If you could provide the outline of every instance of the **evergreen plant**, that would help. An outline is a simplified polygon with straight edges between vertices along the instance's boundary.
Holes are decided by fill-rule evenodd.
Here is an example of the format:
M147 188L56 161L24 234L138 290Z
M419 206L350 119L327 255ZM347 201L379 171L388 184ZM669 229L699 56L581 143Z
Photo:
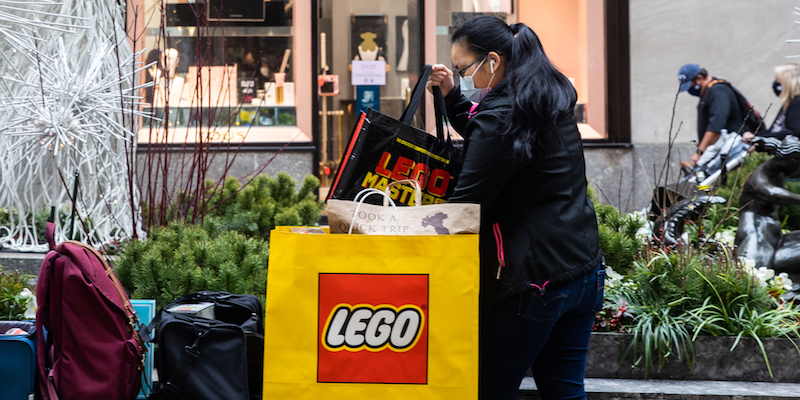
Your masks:
M116 272L126 291L134 298L156 299L157 307L162 307L182 295L201 290L220 291L241 294L255 294L265 302L268 258L268 245L265 240L246 236L237 232L221 230L212 233L199 225L186 225L176 222L164 227L152 229L147 240L130 242L116 263Z
M206 213L209 217L203 222L209 231L214 232L233 230L249 236L268 237L269 233L275 226L300 225L315 225L318 221L324 205L314 193L319 185L319 179L310 175L306 176L300 186L299 190L295 191L296 182L288 173L280 172L273 178L263 174L254 177L243 189L237 179L229 176L222 187L208 189L208 201L206 205Z

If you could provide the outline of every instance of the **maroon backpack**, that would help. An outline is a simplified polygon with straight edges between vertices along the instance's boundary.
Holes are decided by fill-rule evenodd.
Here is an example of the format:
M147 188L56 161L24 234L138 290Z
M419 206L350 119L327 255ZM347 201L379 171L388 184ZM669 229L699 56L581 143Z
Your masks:
M127 295L109 265L95 249L80 242L68 241L55 247L52 238L52 225L48 223L48 240L51 250L46 256L40 268L37 284L38 308L36 318L36 329L38 338L37 359L40 399L45 400L125 400L134 399L141 387L145 348L137 332L138 320Z

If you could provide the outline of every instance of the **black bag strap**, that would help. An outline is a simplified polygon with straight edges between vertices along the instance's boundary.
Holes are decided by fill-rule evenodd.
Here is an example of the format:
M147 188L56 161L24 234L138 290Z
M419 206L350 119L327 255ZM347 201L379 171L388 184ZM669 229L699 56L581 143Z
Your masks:
M210 328L209 324L198 321L192 324L196 331L195 342L189 346L185 346L180 359L168 381L156 392L152 393L147 400L163 400L176 398L180 393L197 361L201 355L199 348L200 341L208 332Z
M444 135L444 122L447 121L447 113L444 98L442 94L439 86L433 86L434 108L435 112L436 124L437 138L443 141L445 140ZM448 129L448 134L446 140L449 145L452 141Z
M426 85L432 69L432 65L425 65L419 77L419 79L412 93L410 101L408 105L401 116L400 121L408 125L410 125L424 95Z
M755 124L762 125L763 118L760 114L750 103L739 90L733 87L731 83L722 79L715 79L708 86L709 88L717 83L721 83L730 88L733 93L740 110L745 115L745 129L753 130L753 133L759 133L754 131L756 130L760 131L759 126L747 126ZM756 121L749 121L752 117Z
M162 316L163 310L159 311L153 320L147 325L143 325L138 329L138 334L143 341L147 343L151 343L154 339L152 335L156 327L160 321Z
M409 103L400 119L404 123L410 125L417 110L422 100L425 93L425 88L432 69L432 65L426 65L423 70L413 92ZM434 107L436 119L436 130L437 136L440 140L446 140L451 143L450 135L445 139L444 134L444 121L448 119L444 99L441 90L438 86L433 86L434 103Z

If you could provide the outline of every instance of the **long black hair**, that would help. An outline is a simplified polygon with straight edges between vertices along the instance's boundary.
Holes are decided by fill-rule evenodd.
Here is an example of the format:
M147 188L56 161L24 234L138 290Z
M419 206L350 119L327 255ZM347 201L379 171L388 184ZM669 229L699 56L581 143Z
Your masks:
M563 112L573 112L577 94L569 80L555 68L545 54L539 38L532 29L521 23L509 25L495 16L481 16L470 20L456 30L452 37L452 44L460 43L469 51L479 57L486 57L492 50L506 59L506 78L511 89L515 91L513 107L510 117L505 119L506 127L498 133L506 136L512 144L512 155L518 158L530 158L554 153L560 144L558 132L558 121Z

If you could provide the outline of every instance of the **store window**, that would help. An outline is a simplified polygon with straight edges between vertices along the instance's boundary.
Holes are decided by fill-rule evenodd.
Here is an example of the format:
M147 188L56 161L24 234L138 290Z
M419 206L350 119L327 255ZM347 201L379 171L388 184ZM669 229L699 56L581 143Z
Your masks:
M627 26L627 1L575 0L478 0L474 1L452 0L438 0L437 5L437 61L449 66L450 62L450 36L461 23L477 15L489 13L505 19L510 23L521 22L532 28L538 35L546 53L555 66L570 79L576 89L578 96L575 112L582 138L588 143L626 142L630 140L630 117Z
M145 112L152 112L153 118L144 118L140 126L139 143L179 144L227 142L251 144L256 143L280 143L311 140L311 131L303 132L298 126L298 91L295 84L298 74L293 1L232 0L140 0L140 18L145 24L143 43L146 63L156 63L144 71L144 82L152 81L158 85L144 90Z
M578 96L575 112L583 139L603 139L607 137L607 117L606 78L604 2L588 0L562 0L555 2L544 0L527 0L519 4L518 20L532 27L539 37L546 53L556 67L571 80L576 89Z
M352 134L351 130L360 111L373 108L387 115L399 118L403 111L420 72L423 58L424 44L421 40L421 0L384 1L366 0L317 0L318 16L317 30L318 52L317 58L319 94L319 175L321 179L321 196L327 188ZM363 72L366 65L379 65L379 73L375 76ZM423 123L421 114L416 117L415 125L422 127Z

